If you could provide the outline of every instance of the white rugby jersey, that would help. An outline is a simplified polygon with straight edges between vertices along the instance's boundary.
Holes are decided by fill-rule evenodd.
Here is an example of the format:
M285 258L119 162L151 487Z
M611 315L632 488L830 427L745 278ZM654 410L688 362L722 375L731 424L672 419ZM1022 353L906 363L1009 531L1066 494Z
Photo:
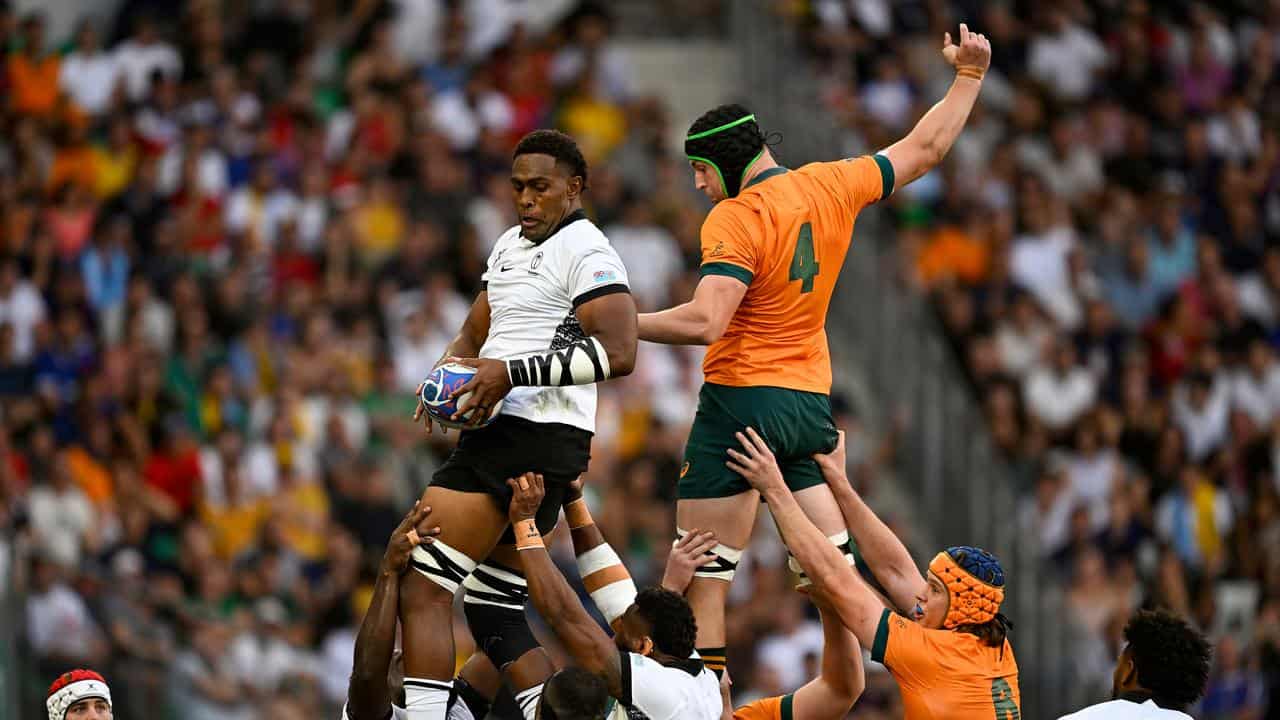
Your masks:
M1140 703L1131 700L1117 699L1091 706L1069 715L1063 716L1060 720L1192 720L1192 716L1179 711L1163 709L1150 700Z
M723 703L718 680L714 673L702 666L695 653L688 667L665 666L645 656L627 652L621 652L622 696L610 709L606 717L610 720L717 720L722 717Z
M586 337L574 312L580 304L614 292L629 292L625 266L602 232L580 211L574 211L548 239L536 244L522 236L519 225L508 230L497 240L482 277L491 311L489 333L479 357L505 360L530 353L559 349ZM506 398L500 413L543 423L563 423L594 433L598 390L593 384L556 387L514 387Z

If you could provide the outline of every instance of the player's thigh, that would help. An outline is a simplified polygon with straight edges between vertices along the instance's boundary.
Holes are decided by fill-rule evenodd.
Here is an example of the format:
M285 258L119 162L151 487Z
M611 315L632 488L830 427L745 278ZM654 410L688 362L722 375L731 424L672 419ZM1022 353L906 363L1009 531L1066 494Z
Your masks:
M508 525L507 517L491 494L481 491L464 491L433 485L427 488L422 497L422 504L431 508L431 522L441 528L437 541L465 555L475 562L479 562L490 554Z
M739 550L745 548L750 538L759 506L759 493L751 490L731 496L710 498L682 498L677 501L677 527L685 531L699 530L703 532L710 531L715 533L718 544Z
M789 463L782 471L799 505L811 522L828 537L847 530L843 516L830 488L822 478L820 470L814 461Z

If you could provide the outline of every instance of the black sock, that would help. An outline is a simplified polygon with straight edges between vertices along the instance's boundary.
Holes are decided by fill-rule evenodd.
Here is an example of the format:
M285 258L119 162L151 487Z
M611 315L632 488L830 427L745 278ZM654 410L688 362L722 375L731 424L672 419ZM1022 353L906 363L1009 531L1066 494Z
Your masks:
M697 648L698 653L706 667L714 672L718 679L723 677L726 666L726 646L718 646L720 647Z
M459 676L454 682L455 692L477 720L481 720L489 714L491 702Z

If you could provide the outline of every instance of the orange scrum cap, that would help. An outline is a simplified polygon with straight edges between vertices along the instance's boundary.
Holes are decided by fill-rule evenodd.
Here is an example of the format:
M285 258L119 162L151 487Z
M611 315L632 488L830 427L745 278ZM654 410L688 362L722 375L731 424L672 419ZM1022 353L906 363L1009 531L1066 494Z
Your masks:
M931 562L929 568L943 583L949 594L949 607L943 626L949 629L968 624L983 624L995 618L1003 601L1005 580L1002 568L998 560L990 553L980 548L965 546L957 546L938 553Z

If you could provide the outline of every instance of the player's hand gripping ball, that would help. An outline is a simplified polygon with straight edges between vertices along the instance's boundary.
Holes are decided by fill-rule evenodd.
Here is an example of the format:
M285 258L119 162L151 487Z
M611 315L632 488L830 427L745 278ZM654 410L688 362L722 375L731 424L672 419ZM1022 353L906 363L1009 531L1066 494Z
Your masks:
M463 405L471 395L467 392L450 401L450 396L469 381L476 373L476 369L457 363L446 363L434 369L424 382L421 389L420 399L431 420L445 427L457 429L477 427L468 423L471 415L479 410L478 408L455 420L451 418L459 407ZM486 425L496 418L503 404L502 400L498 400L490 410L487 418L479 426Z

